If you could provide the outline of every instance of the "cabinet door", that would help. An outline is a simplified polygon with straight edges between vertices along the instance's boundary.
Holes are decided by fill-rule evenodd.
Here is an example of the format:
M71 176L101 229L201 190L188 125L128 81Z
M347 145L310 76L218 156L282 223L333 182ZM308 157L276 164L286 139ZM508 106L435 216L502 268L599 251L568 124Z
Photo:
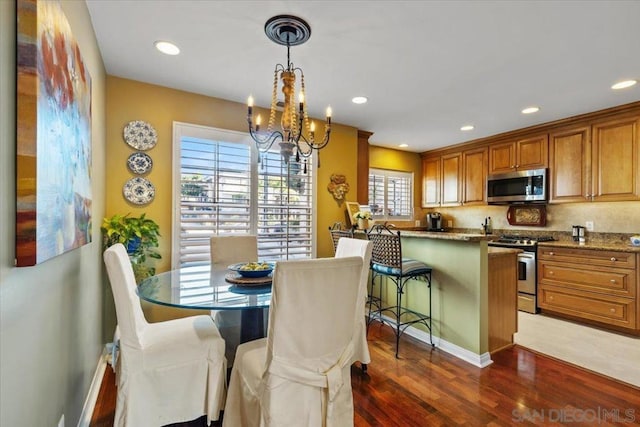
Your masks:
M592 188L593 200L604 201L640 200L640 175L638 170L640 166L640 139L638 135L640 128L640 120L637 116L632 118L598 123L593 126L592 169Z
M546 134L520 140L516 142L516 163L515 168L518 170L524 170L544 168L548 167L548 136Z
M478 149L465 151L463 155L463 204L467 205L480 204L484 204L486 199L485 193L487 172L487 157L488 149L486 147Z
M461 204L462 162L462 156L460 152L453 154L442 156L442 195L441 206L456 206Z
M489 173L492 174L498 173L511 172L515 170L515 151L516 145L512 141L507 143L503 143L491 145L489 148Z
M440 157L436 157L432 158L423 158L422 163L423 168L422 173L423 177L422 200L422 207L430 207L439 206L440 202L440 167L441 161Z
M590 147L590 125L577 128L557 131L550 134L549 139L549 183L550 203L574 202L587 201L590 197L589 183Z

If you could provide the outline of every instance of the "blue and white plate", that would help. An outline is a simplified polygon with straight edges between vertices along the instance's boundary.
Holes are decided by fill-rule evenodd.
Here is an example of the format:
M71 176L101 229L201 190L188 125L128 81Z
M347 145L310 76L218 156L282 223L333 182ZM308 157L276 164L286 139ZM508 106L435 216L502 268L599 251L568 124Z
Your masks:
M144 205L150 203L155 198L155 188L151 182L147 179L142 177L134 177L126 182L123 188L123 196L130 202L137 205Z
M150 123L139 121L132 121L127 124L124 129L124 139L126 143L135 149L141 151L145 151L154 147L157 142L157 135L156 131Z
M152 158L148 154L141 152L135 152L128 157L127 161L127 165L130 171L136 174L140 175L148 173L152 169L153 165Z

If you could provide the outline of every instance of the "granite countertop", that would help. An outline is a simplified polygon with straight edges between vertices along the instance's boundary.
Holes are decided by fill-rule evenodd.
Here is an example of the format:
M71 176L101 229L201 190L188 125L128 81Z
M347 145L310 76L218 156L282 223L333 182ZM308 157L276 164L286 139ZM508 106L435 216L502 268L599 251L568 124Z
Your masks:
M400 229L401 237L409 237L439 240L450 240L461 241L476 242L490 240L495 237L481 234L460 233L452 232L438 232L420 231L404 229Z
M640 246L633 246L629 243L624 243L619 240L607 241L590 241L587 239L586 243L581 243L570 240L562 240L547 242L539 242L538 246L554 247L575 248L592 249L590 250L614 251L631 252L640 253Z

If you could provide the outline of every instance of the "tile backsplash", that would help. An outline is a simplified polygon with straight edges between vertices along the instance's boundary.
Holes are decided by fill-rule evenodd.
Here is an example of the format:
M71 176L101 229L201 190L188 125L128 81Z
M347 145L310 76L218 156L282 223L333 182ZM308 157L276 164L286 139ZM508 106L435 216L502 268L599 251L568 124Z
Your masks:
M426 225L425 217L428 212L440 212L443 216L443 225L448 228L448 221L452 220L452 228L476 230L479 234L482 230L481 225L486 217L491 217L494 230L502 230L506 232L518 230L528 230L532 232L571 232L572 225L584 225L588 220L594 223L593 235L601 233L640 234L640 201L631 201L629 202L603 202L552 204L546 204L547 219L545 227L515 226L509 225L506 216L508 206L502 205L467 206L450 208L444 208L422 209L421 224Z

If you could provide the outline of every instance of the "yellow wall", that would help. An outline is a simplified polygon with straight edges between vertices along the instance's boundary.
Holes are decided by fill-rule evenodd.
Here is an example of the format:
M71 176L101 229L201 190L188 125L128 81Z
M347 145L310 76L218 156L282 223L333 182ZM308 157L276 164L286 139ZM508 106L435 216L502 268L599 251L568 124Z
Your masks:
M413 200L414 212L414 220L418 219L422 219L421 199L422 185L422 166L420 154L416 153L375 146L369 146L369 167L374 168L413 172L414 188ZM414 221L394 221L395 225L415 226Z
M246 131L246 106L242 104L130 80L109 76L107 80L107 100L106 217L117 213L139 215L144 212L159 224L162 236L160 243L162 258L157 265L159 272L170 269L171 244L172 184L172 123L177 121L238 131ZM317 174L318 195L317 204L317 256L322 257L334 255L328 231L329 226L335 222L344 220L344 205L336 202L327 190L330 175L334 173L346 175L351 190L346 200L355 200L357 173L357 128L333 123L331 140L328 146L321 151L321 166ZM132 120L143 120L153 125L158 134L158 144L147 152L153 159L153 169L147 176L156 188L155 200L147 206L139 207L126 201L122 193L123 184L134 175L127 169L126 160L135 150L123 141L123 127ZM268 116L268 111L260 111L264 116ZM339 121L339 111L335 116Z

